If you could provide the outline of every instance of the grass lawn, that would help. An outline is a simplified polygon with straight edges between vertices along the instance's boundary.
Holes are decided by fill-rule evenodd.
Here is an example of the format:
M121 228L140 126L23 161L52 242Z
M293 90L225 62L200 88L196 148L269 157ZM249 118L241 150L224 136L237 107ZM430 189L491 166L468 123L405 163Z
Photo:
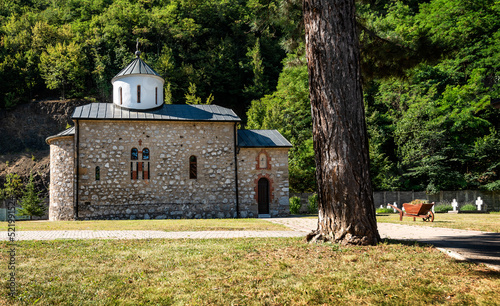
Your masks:
M283 225L271 223L261 219L177 219L175 220L108 220L86 221L16 221L16 231L38 231L61 230L147 230L170 231L228 231L251 230L291 230ZM7 229L7 222L0 222L0 228Z
M0 290L0 304L75 305L137 304L180 305L289 305L346 304L350 305L369 304L496 304L500 299L500 274L477 264L457 262L432 247L386 242L374 247L354 247L344 248L330 244L308 244L297 238L250 239L166 240L89 240L37 241L18 242L16 264L18 296L14 301L8 298L7 268L8 252L0 252L2 283ZM2 249L7 250L7 243L1 242Z
M481 231L500 233L500 214L459 214L437 213L436 212L434 222L423 222L421 218L417 218L415 222L411 217L403 217L403 221L399 221L399 214L387 214L377 215L377 221L385 223L395 223L409 225L437 227Z

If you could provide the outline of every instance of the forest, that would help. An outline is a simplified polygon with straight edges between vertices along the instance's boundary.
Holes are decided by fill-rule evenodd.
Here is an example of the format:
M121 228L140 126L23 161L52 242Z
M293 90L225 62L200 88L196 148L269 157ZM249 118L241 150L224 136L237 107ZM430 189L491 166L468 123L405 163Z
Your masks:
M0 109L11 109L20 104L48 99L84 98L93 101L110 102L111 78L133 59L137 38L143 59L165 79L165 103L200 103L209 102L234 109L244 120L243 128L277 129L294 145L289 154L290 188L296 192L314 191L316 187L311 117L302 15L302 1L293 0L3 0L0 5ZM360 40L366 122L369 136L372 185L375 190L423 190L432 193L442 190L477 189L500 190L500 111L491 107L491 101L500 98L500 0L359 0L357 4L357 18Z

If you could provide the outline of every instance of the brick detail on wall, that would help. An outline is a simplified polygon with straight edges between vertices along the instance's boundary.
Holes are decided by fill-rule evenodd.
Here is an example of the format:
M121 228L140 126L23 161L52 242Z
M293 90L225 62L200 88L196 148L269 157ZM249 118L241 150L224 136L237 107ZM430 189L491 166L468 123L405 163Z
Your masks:
M262 178L266 178L269 182L269 192L270 196L269 200L270 204L274 199L274 183L273 179L268 175L270 174L259 174L255 180L254 181L254 192L255 190L254 198L257 204L258 200L258 181Z
M256 159L256 170L262 170L266 169L267 170L271 170L271 159L267 151L263 149L257 154ZM265 154L266 156L267 164L265 168L260 168L260 163L259 159L261 154Z

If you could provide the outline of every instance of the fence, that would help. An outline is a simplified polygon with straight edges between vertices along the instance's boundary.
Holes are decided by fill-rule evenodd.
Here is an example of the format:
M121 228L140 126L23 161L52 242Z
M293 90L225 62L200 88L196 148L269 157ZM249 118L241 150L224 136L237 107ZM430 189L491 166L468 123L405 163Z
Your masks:
M7 200L3 200L5 201L0 201L0 221L6 221L8 220L7 215ZM47 208L45 215L41 217L33 217L33 220L48 220L48 211L49 203L48 199L44 199L44 202ZM16 220L28 220L29 218L30 217L24 216L16 216ZM16 205L16 212L20 207L18 202Z
M374 192L374 203L376 208L389 203L393 204L395 201L400 207L402 203L408 203L416 199L425 199L431 202L440 203L451 203L455 198L460 207L468 203L474 203L479 196L483 201L483 210L490 211L500 211L500 192L496 191L464 190L460 191L444 191L434 194L426 194L425 192L409 191L380 191ZM295 196L300 197L302 205L301 211L307 207L307 199L313 193L290 193L290 197Z

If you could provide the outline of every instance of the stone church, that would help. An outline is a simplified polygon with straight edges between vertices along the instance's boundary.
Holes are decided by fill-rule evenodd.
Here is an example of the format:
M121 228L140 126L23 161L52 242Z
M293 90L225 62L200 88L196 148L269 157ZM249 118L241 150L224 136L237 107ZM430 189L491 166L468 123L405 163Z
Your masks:
M49 220L204 218L226 218L270 216L280 216L289 214L288 150L292 146L277 130L241 130L236 127L242 121L232 110L215 105L164 105L163 90L164 80L140 58L140 52L136 52L136 58L111 80L113 87L113 103L93 103L77 107L72 116L75 126L45 140L50 146L50 193Z

